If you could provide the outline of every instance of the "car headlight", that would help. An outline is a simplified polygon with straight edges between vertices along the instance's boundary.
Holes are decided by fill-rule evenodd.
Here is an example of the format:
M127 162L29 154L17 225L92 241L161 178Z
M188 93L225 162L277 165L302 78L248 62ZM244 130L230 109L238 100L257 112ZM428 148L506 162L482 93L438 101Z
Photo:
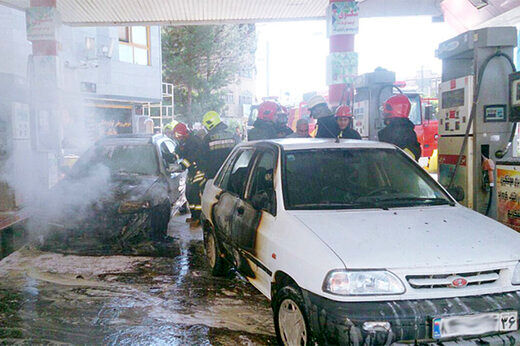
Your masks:
M520 285L520 261L516 266L513 273L512 278L512 284L515 285Z
M132 213L137 212L141 210L150 208L150 202L148 201L126 201L121 203L118 209L119 214L120 213Z
M385 295L402 294L405 292L405 288L399 278L390 272L382 270L364 271L332 270L326 277L323 284L323 291L337 295L353 296L358 295Z

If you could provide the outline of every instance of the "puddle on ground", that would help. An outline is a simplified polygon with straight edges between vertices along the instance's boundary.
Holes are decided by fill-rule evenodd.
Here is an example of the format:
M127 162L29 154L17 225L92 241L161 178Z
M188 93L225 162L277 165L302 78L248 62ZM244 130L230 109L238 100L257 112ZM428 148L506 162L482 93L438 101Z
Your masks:
M248 283L236 277L214 278L209 274L204 255L200 229L191 231L180 216L170 222L170 230L179 251L172 257L128 256L79 256L44 252L28 247L14 253L0 261L0 339L5 342L44 343L163 344L182 345L189 344L212 345L259 345L276 344L269 301Z

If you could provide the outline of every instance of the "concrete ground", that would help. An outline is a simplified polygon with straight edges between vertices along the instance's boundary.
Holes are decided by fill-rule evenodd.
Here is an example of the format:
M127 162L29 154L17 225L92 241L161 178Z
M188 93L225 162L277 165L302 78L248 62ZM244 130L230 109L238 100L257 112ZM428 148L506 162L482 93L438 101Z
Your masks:
M214 278L209 274L203 248L201 229L190 230L182 216L176 216L170 222L169 233L175 239L171 257L97 256L64 255L39 251L30 247L25 247L0 261L0 341L10 343L134 344L261 345L276 344L271 310L267 299L241 278L233 274L226 278Z

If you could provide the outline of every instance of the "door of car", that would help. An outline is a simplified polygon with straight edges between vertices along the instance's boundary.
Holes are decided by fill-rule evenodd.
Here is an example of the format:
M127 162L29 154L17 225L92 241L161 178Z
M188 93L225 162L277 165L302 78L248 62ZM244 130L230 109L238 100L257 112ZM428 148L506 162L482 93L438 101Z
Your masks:
M170 164L176 163L177 157L175 153L176 145L173 141L169 139L165 139L159 143L159 151L161 160L164 167L167 182L168 186L168 190L170 197L172 203L176 202L180 196L184 189L186 174L186 172L170 172L168 168Z
M274 181L277 158L276 151L272 148L259 148L256 153L253 168L249 177L246 191L242 199L237 200L232 225L232 234L234 239L249 263L249 267L254 275L248 277L257 288L263 292L267 293L271 278L271 273L269 269L269 262L272 255L271 233L277 208Z
M226 163L224 168L215 180L215 185L222 190L218 198L218 202L213 206L213 221L216 227L218 237L223 243L225 247L229 250L233 248L232 221L237 203L244 192L254 152L254 148L243 148L236 151L231 160Z

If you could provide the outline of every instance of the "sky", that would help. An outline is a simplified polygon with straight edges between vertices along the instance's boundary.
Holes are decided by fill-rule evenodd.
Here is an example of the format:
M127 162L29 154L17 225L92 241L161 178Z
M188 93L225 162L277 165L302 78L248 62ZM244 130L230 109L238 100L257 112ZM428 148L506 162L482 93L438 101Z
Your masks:
M267 96L267 59L269 63L269 92L271 96L279 96L283 100L298 101L303 93L313 91L327 91L326 78L326 59L329 49L329 43L326 33L326 21L305 21L257 24L258 46L256 59L257 67L257 97ZM430 69L435 72L441 73L441 61L434 56L438 44L458 34L445 23L432 23L431 17L384 17L386 18L360 18L359 31L355 39L355 50L359 55L358 74L370 72L379 66L395 72L397 80L413 77L421 68ZM266 46L270 47L267 55Z

